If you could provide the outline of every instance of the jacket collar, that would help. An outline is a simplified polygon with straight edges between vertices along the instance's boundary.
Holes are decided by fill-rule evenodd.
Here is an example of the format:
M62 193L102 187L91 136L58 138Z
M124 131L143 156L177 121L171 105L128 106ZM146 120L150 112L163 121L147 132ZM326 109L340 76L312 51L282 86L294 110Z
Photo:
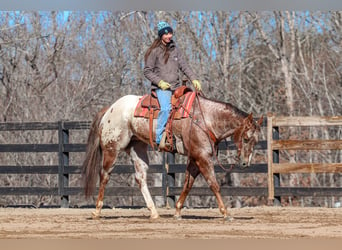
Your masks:
M159 45L164 49L166 47L171 50L175 48L176 46L175 42L172 40L171 39L170 44L169 42L166 46L162 43Z

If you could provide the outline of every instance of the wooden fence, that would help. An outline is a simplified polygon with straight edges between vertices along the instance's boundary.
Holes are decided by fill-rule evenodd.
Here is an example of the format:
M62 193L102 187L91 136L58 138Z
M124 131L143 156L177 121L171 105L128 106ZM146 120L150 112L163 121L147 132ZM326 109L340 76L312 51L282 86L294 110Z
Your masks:
M254 149L267 151L268 158L267 162L263 162L253 165L248 169L233 168L230 173L262 173L268 176L268 185L260 187L238 187L226 185L221 185L221 192L223 196L267 196L270 201L276 200L280 201L281 196L337 196L342 197L342 187L280 187L280 174L291 173L342 173L342 163L279 163L279 150L319 150L323 149L342 150L342 140L279 140L279 127L298 126L342 126L342 117L277 117L269 114L264 121L263 126L267 126L267 140L261 140ZM74 166L69 164L71 153L84 152L86 145L81 143L69 143L70 134L75 130L88 130L90 125L89 121L72 122L66 121L43 123L36 122L28 123L0 123L0 131L16 131L47 130L58 131L58 142L50 144L6 144L0 141L0 155L6 153L45 152L58 154L58 165L30 166L24 166L6 165L0 166L0 175L13 174L49 174L58 175L58 187L0 187L0 195L44 195L59 196L61 200L60 207L68 207L70 196L83 194L83 187L69 187L69 174L81 174L80 166ZM182 164L176 164L172 154L164 154L162 164L150 165L148 173L158 173L162 175L162 186L150 187L151 196L163 196L167 205L174 206L175 197L181 193L182 187L176 185L176 173L184 173L186 166ZM106 188L106 196L141 196L140 190L136 187L120 186ZM197 196L213 196L212 191L205 185L204 187L193 187L189 195ZM119 165L113 169L113 174L134 173L134 167L130 165ZM236 150L235 145L230 141L219 143L219 150ZM215 166L216 173L225 172L219 166ZM231 165L223 165L228 169Z
M305 127L342 126L342 116L328 117L277 117L269 113L267 117L267 131L268 165L268 198L271 202L275 199L278 203L281 196L342 196L342 187L280 187L280 174L299 173L342 173L342 162L332 163L301 163L279 162L279 154L281 150L342 150L342 140L340 139L331 140L315 139L304 140L300 139L295 140L289 139L280 139L280 127Z
M58 153L58 165L42 166L24 166L6 165L0 166L0 175L13 174L51 174L58 175L58 187L0 187L0 195L48 195L61 197L61 207L69 207L69 202L70 196L82 194L83 190L82 187L69 187L69 175L74 174L80 174L81 171L80 166L73 166L69 164L70 158L70 153L84 152L87 145L79 143L69 143L70 134L75 130L87 130L90 126L90 121L81 122L59 121L61 122L41 123L37 122L27 123L0 123L0 131L18 131L41 130L51 130L58 131L58 143L52 144L6 144L0 141L0 155L4 153L37 152L43 152ZM172 154L164 154L163 163L155 165L150 165L148 173L158 173L162 174L162 187L149 187L152 196L161 196L165 198L166 205L174 206L175 197L181 193L182 187L176 186L175 174L180 173L185 173L185 164L176 164ZM220 188L223 196L267 196L267 187L235 187L224 185ZM141 196L140 190L136 187L110 187L106 188L106 196ZM267 174L267 162L254 164L248 169L233 168L231 173L262 173ZM212 196L212 191L206 186L204 187L193 187L189 195ZM134 167L130 165L116 165L112 174L134 173ZM235 146L230 140L219 144L219 150L236 150ZM257 150L267 150L267 141L260 141L255 148ZM215 166L216 173L225 172L219 166ZM223 165L228 169L231 165Z

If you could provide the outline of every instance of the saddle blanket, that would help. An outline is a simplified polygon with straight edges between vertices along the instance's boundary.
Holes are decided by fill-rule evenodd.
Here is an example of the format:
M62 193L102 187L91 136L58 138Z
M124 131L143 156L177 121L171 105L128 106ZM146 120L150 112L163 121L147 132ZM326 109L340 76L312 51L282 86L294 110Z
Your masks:
M173 109L176 109L176 113L174 117L174 119L180 119L189 117L189 113L196 95L196 92L186 92L183 96L179 97L179 100L172 96L172 103ZM160 110L160 106L158 101L156 97L151 97L151 95L147 94L140 98L135 110L134 115L136 117L142 117L149 118L149 109L153 108L153 117L154 119L158 117L158 114Z

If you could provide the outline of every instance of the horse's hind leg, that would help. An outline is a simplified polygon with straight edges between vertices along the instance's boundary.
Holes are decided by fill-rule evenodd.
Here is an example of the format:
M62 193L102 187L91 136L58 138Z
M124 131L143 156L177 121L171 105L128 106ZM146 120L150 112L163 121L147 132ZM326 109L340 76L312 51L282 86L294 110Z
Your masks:
M145 143L138 141L133 141L129 146L127 152L131 157L134 163L135 171L135 177L136 181L138 184L143 196L146 203L147 207L151 212L150 218L153 219L159 218L159 215L157 211L154 203L149 191L147 184L147 172L149 160L148 161L147 149L148 145Z
M101 213L101 210L103 206L104 195L106 184L108 183L110 176L110 174L114 166L115 161L118 154L116 151L111 151L103 150L103 163L102 165L103 167L100 172L100 176L99 191L97 200L96 204L96 208L95 212L92 213L94 219L95 218L99 218Z
M188 165L186 171L185 175L185 179L183 189L177 202L176 203L176 211L174 216L176 219L180 219L181 217L181 210L183 206L185 200L192 187L195 180L199 173L200 173L198 168L196 164L191 160Z

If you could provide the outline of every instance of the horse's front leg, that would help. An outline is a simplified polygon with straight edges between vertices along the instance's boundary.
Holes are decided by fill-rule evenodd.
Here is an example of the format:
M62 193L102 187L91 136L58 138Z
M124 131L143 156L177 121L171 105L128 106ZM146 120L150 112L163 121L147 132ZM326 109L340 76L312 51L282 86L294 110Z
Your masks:
M155 219L159 218L159 215L157 211L154 203L149 191L147 184L147 172L148 166L149 160L148 162L147 147L148 145L142 142L137 141L133 143L132 144L130 148L129 153L134 163L135 169L135 177L136 181L138 184L142 194L146 203L147 207L151 212L150 218Z
M185 175L185 179L183 189L177 202L176 203L176 211L174 217L177 219L181 219L181 210L183 206L185 200L192 187L195 180L199 173L199 169L195 163L194 161L190 160L190 161L187 167Z
M209 160L207 160L204 158L197 161L197 164L201 173L207 182L210 188L216 197L219 209L225 219L230 221L231 219L225 206L220 192L220 187L217 181L214 170L214 164Z

